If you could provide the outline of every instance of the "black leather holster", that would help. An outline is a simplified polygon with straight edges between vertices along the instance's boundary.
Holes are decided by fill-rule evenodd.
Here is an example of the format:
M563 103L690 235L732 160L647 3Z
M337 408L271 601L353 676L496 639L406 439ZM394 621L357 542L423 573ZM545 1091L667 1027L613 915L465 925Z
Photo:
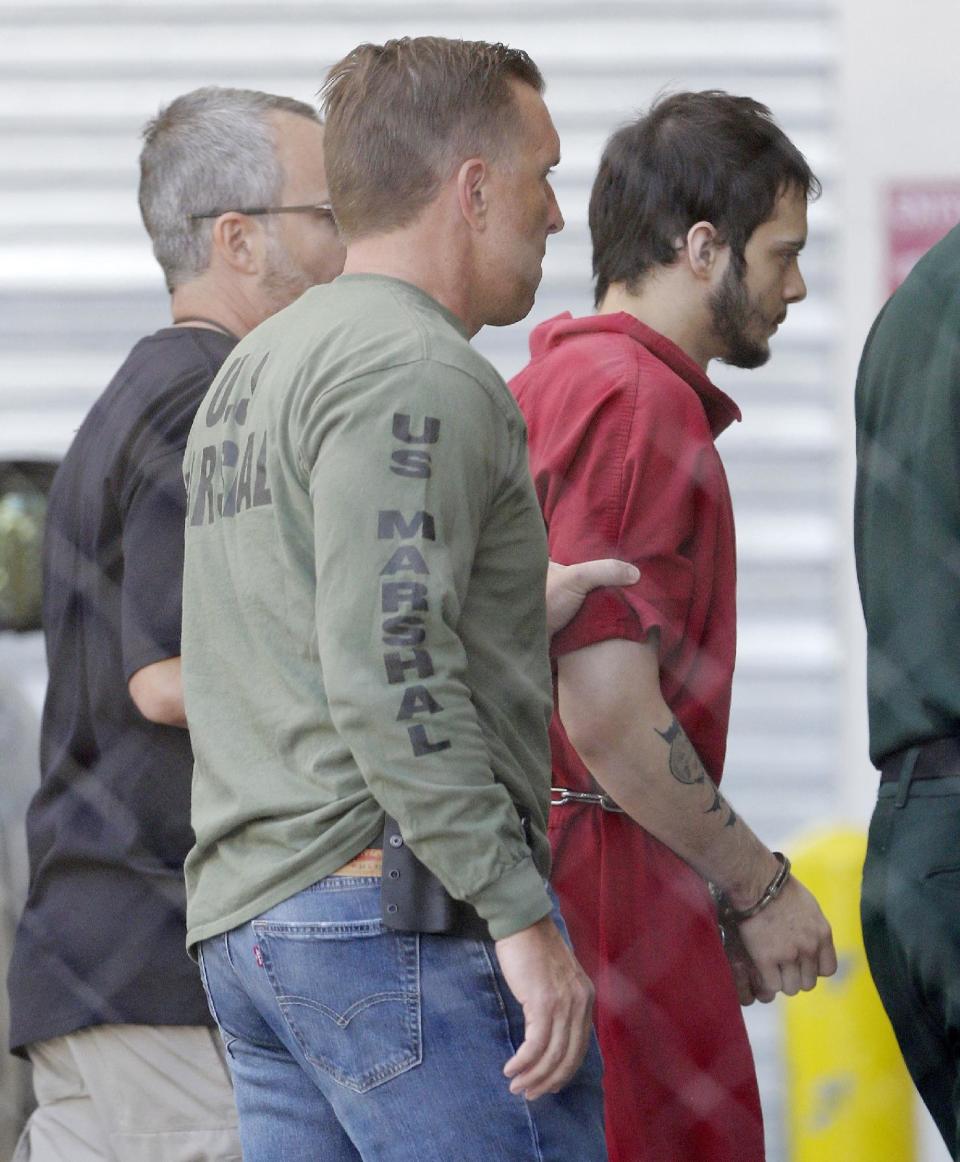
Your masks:
M414 854L406 844L395 820L387 815L384 828L381 896L383 924L394 930L490 939L488 926L472 906L451 896L440 881Z

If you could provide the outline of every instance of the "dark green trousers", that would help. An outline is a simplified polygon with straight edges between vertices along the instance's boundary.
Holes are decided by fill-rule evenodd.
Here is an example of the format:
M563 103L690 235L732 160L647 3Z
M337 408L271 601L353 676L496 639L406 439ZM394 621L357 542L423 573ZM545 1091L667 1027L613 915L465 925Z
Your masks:
M913 750L906 757L899 783L882 783L870 827L861 898L861 914L866 951L870 969L910 1073L954 1158L960 1162L960 885L960 775L921 780L911 779Z

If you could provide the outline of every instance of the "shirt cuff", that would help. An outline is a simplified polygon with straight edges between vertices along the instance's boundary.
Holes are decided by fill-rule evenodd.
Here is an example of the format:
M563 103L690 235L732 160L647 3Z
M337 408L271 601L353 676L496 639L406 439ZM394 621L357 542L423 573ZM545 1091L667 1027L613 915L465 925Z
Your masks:
M603 641L617 638L635 641L644 641L650 629L659 624L659 619L653 616L648 622L639 616L637 610L615 589L598 589L588 594L580 610L568 625L552 636L550 654L555 658Z
M470 897L468 901L488 924L491 936L495 940L503 939L530 926L551 913L553 905L544 882L532 859L526 859L510 868L501 877Z
M157 642L133 652L129 656L125 654L123 660L125 678L128 683L135 673L147 666L158 662L181 656L180 640L175 641Z

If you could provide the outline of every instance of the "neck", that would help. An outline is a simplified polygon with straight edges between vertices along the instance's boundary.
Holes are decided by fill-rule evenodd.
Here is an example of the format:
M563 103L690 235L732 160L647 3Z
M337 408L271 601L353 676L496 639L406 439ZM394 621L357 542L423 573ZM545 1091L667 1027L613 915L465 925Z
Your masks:
M245 297L234 288L229 286L217 285L215 280L201 276L196 279L175 288L171 296L171 314L174 322L190 320L189 325L223 332L240 339L260 322Z
M226 327L209 318L201 316L181 316L174 314L172 321L175 326L190 326L196 328L213 330L219 333L234 339L240 338Z
M715 355L708 308L699 295L694 296L680 281L680 273L668 268L646 274L636 292L629 291L623 283L612 284L597 308L598 315L625 312L672 341L705 371L710 361Z
M419 219L410 226L381 235L363 237L348 243L344 270L346 274L377 274L403 280L422 290L461 320L472 337L484 324L474 303L471 288L469 255L463 251L463 243L446 231L433 219Z

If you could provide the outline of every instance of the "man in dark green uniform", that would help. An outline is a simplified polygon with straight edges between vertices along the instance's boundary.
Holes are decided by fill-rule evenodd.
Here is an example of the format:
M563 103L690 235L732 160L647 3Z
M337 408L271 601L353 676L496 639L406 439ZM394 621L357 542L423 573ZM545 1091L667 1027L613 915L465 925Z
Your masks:
M866 342L856 388L857 462L855 537L858 576L868 636L868 689L871 759L881 772L879 795L871 824L862 895L862 918L869 965L911 1074L953 1156L959 1159L960 1069L960 928L955 917L960 894L960 230L958 226L923 258L881 312Z

